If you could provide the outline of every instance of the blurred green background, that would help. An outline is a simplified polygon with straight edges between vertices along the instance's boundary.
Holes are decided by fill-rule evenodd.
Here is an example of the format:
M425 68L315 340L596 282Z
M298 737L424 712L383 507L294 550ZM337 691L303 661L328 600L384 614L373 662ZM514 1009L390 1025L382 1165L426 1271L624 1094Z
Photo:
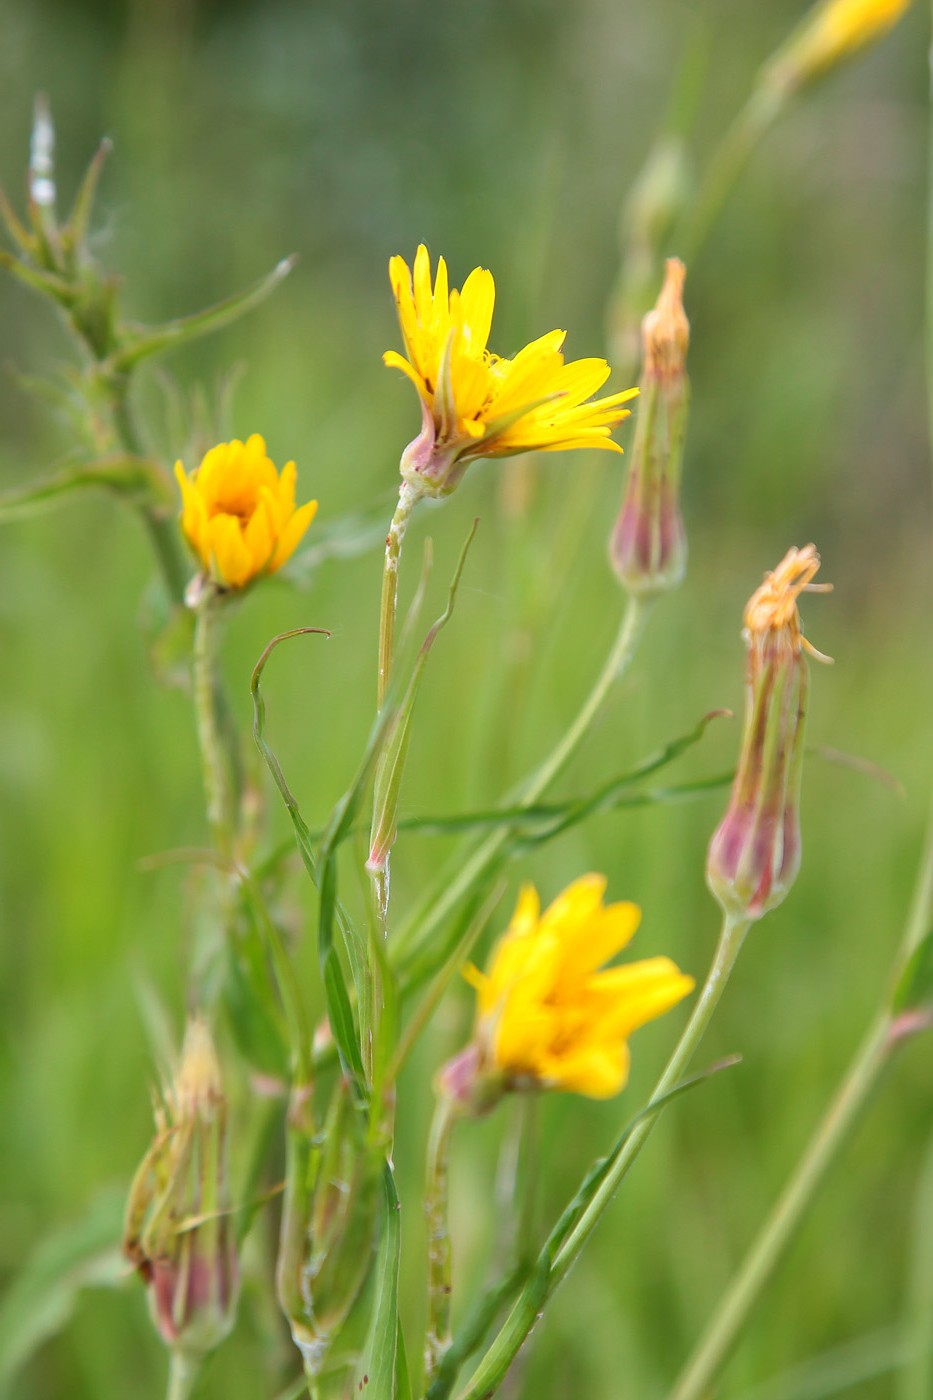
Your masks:
M661 1397L800 1150L885 987L909 899L933 772L929 462L922 355L926 116L925 14L915 9L883 43L803 97L763 143L687 281L694 396L684 483L691 561L687 586L658 610L641 655L561 785L570 794L624 769L719 706L742 706L741 606L790 543L818 542L835 595L805 602L807 632L837 663L814 675L810 741L868 759L895 777L903 792L813 754L804 783L804 869L789 901L753 933L700 1059L741 1052L743 1064L680 1102L659 1127L598 1235L534 1332L505 1394L607 1400ZM320 526L393 502L399 450L418 428L414 394L379 358L398 341L386 261L422 241L448 258L455 285L478 263L493 269L500 297L491 344L503 353L560 324L572 356L604 353L606 301L619 269L618 210L666 113L675 72L689 49L700 73L690 145L699 169L749 89L753 73L806 7L797 1L469 1L4 0L0 13L0 178L21 208L33 93L47 91L57 117L59 182L66 203L102 133L116 141L98 208L98 256L125 274L128 312L148 321L193 310L246 284L293 251L301 262L282 290L238 326L165 363L185 386L216 384L239 364L232 429L265 433L275 461L297 458L301 494L320 497ZM0 1276L11 1282L48 1237L121 1198L149 1139L153 1056L143 1007L154 992L181 1026L189 931L183 871L141 871L143 856L206 839L188 698L153 683L139 621L152 567L138 523L108 498L87 496L0 535L0 908L2 912ZM622 601L604 560L624 462L578 453L473 466L455 500L420 515L410 537L409 587L423 537L434 537L438 602L471 519L481 522L455 618L431 657L403 803L410 814L490 803L559 736L594 676L616 627ZM856 1338L883 1342L903 1314L920 1170L933 1127L929 1044L920 1039L897 1060L724 1378L723 1396L792 1400L794 1365ZM253 592L228 629L226 667L240 720L249 721L248 672L271 634L306 623L334 630L278 653L267 675L271 737L310 823L320 823L348 781L372 715L380 549L372 548ZM704 850L725 798L602 816L514 870L550 897L585 868L607 871L611 897L636 899L646 911L633 954L667 953L701 976L713 949L718 914L703 885ZM166 1364L135 1279L85 1292L63 1330L29 1356L8 1390L22 1399L162 1394ZM639 1033L630 1090L609 1105L558 1097L544 1104L541 1164L547 1221L651 1086L683 1013ZM472 1011L466 987L454 989L402 1085L398 1165L406 1234L405 1321L420 1317L420 1173L433 1067L462 1044ZM238 1330L211 1363L204 1394L272 1397L296 1371L296 1356L270 1305L261 1230L248 1263ZM457 1137L453 1171L459 1304L480 1275L496 1232L492 1185L509 1107ZM48 471L68 448L67 429L5 373L0 381L0 482L12 487ZM49 309L9 279L0 282L0 361L29 374L73 353ZM397 850L393 897L403 909L447 854L437 838L409 838ZM739 726L721 720L670 780L726 770L734 760ZM153 446L169 463L183 450L153 371L140 398ZM894 1393L885 1373L847 1391L870 1399ZM311 900L296 884L294 927L309 932Z

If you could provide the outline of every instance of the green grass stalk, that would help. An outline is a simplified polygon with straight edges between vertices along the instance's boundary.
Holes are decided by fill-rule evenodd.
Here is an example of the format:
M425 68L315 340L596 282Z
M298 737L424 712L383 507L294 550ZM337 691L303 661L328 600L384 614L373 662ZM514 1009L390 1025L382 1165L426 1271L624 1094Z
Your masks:
M683 1075L699 1045L720 1000L751 922L724 916L716 953L693 1013L654 1090L646 1112L635 1125L608 1172L572 1230L551 1261L544 1289L535 1275L524 1288L494 1341L457 1400L483 1400L495 1392L540 1314L541 1308L569 1271L638 1154L646 1142L663 1109L663 1103L651 1113L651 1103L667 1097Z

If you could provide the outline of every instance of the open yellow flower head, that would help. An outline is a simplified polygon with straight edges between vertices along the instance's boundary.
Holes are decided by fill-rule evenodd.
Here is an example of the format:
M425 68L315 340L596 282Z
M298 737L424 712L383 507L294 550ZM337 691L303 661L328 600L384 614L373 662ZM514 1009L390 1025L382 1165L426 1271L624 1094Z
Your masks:
M222 588L239 590L261 575L274 572L290 558L317 511L316 500L295 509L296 463L287 462L280 474L268 456L263 436L253 433L245 443L235 440L212 447L194 473L188 476L181 461L176 462L175 474L182 492L182 530L205 572Z
M695 980L679 971L669 958L659 957L599 970L627 944L640 923L640 910L632 903L602 904L607 882L602 875L588 874L574 881L542 914L536 890L529 884L522 889L511 923L494 951L487 974L470 967L466 975L478 992L476 1036L484 1069L502 1074L509 1085L560 1089L602 1099L616 1094L626 1085L629 1068L628 1035L672 1007L692 990Z
M830 68L881 37L896 24L909 7L911 0L822 0L805 18L801 25L768 67L773 79L782 86L793 89L817 77Z
M566 363L561 350L566 333L557 329L523 347L512 359L496 356L487 347L495 300L495 283L488 269L474 268L460 290L449 289L446 262L440 257L432 285L430 254L423 243L418 249L412 270L400 255L391 258L389 268L406 354L385 352L384 363L402 370L414 383L422 403L423 431L406 449L401 462L402 476L426 494L443 495L454 489L470 459L480 456L504 456L532 450L551 451L587 446L621 452L610 431L630 413L623 405L638 393L637 388L591 400L611 372L605 360L593 358Z

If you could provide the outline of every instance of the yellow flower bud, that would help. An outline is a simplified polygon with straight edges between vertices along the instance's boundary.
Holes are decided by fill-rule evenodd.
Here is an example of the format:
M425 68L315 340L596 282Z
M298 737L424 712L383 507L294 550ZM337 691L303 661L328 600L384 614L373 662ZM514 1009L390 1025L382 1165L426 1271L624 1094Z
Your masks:
M180 460L174 469L182 494L182 530L205 572L222 589L241 589L261 575L277 571L290 558L317 511L316 500L295 509L296 466L289 461L279 473L267 455L265 440L255 433L244 443L236 439L211 448L193 475L187 475Z
M830 68L881 37L896 24L909 7L911 0L823 0L805 18L802 24L765 69L765 82L783 90L793 90L818 77Z
M510 925L495 950L487 974L470 967L466 975L479 994L474 1041L479 1053L469 1068L461 1055L438 1083L463 1105L469 1101L490 1107L491 1097L482 1084L498 1080L503 1088L552 1088L604 1099L620 1092L627 1082L629 1067L628 1037L634 1030L672 1007L692 990L695 982L664 956L606 969L602 966L626 945L640 923L640 910L632 903L602 904L607 879L590 873L573 882L542 914L535 888L524 886ZM466 1071L475 1088L461 1082Z

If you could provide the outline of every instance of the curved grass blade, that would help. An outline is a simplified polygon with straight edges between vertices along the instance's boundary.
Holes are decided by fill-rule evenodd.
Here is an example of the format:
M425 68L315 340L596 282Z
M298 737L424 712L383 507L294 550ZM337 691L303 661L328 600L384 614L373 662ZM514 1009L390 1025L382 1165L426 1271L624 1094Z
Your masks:
M273 292L295 266L296 258L292 256L280 261L272 271L245 290L197 313L149 328L141 327L124 328L127 339L112 356L104 368L123 375L143 360L221 329L261 303Z
M373 1400L410 1400L410 1391L404 1388L408 1367L398 1365L400 1335L399 1330L398 1299L401 1234L400 1227L400 1204L390 1163L386 1162L383 1169L383 1198L382 1229L374 1273L372 1314L366 1339L359 1359L351 1393L369 1396Z

